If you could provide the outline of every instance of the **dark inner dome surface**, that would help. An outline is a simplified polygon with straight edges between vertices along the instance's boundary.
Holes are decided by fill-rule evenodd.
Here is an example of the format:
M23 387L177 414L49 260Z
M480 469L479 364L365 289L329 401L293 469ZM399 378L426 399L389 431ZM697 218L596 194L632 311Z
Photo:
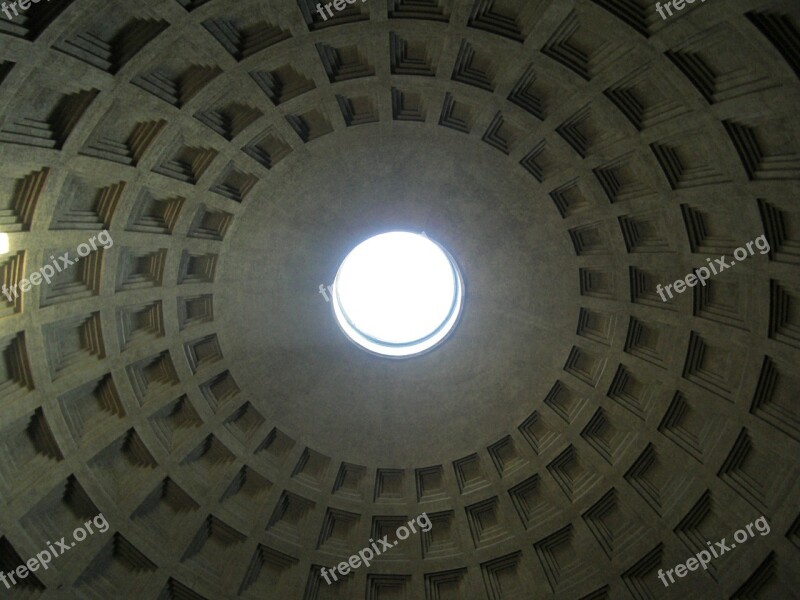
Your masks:
M382 0L315 2L311 0L53 0L0 5L0 599L91 600L516 600L789 599L800 589L800 424L797 393L800 388L800 4L795 0ZM423 233L451 255L463 280L463 303L455 328L434 348L400 359L377 355L352 342L337 322L328 289L350 251L385 231Z

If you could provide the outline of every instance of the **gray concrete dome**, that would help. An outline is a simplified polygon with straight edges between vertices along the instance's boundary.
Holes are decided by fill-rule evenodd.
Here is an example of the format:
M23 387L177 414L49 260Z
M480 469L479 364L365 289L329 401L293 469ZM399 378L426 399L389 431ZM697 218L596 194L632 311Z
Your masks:
M800 6L795 0L712 0L690 4L663 20L649 0L364 0L323 21L311 0L50 0L0 19L0 230L9 234L10 251L0 257L1 284L10 287L106 229L114 242L0 306L0 569L8 572L101 512L110 524L9 589L0 584L0 598L201 600L274 598L279 600L790 599L800 590L800 422L797 393L800 386ZM458 329L436 350L403 362L361 352L342 335L317 287L330 284L343 257L362 240L387 230L424 231L454 254L468 290ZM433 525L331 586L321 578L319 568L333 566L424 511ZM656 576L764 515L771 528L666 588ZM658 289L763 235L770 246L663 303Z

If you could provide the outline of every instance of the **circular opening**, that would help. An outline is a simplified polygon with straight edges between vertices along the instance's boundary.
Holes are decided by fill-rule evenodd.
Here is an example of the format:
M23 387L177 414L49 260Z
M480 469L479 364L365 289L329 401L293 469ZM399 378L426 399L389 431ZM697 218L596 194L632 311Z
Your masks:
M443 341L456 325L461 310L463 297L463 281L454 260L444 248L424 235L407 232L389 232L367 239L351 251L340 266L332 287L332 305L337 322L349 339L368 351L384 356L397 358L413 356L429 350Z

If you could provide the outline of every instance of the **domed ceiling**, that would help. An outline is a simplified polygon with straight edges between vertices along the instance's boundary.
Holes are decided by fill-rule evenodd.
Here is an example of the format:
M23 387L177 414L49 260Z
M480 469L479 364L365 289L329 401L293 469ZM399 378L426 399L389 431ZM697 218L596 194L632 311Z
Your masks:
M0 12L0 233L8 233L9 251L0 257L0 421L0 575L0 597L34 599L514 600L518 599L795 598L800 588L800 420L797 395L800 388L800 5L794 0L720 0L662 3L633 0L335 0L328 9L309 0L22 0ZM391 230L422 232L451 251L464 277L465 303L459 324L447 342L422 356L393 361L364 352L342 334L322 293L351 249L372 235ZM424 513L431 524L330 584L321 569L331 569ZM731 547L700 568L690 563L721 541ZM16 571L48 547L55 552L49 565ZM66 540L68 557L51 547Z

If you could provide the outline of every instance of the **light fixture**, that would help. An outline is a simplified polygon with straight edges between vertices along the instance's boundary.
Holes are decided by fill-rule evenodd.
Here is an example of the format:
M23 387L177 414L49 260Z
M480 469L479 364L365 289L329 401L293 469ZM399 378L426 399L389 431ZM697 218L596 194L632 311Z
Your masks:
M432 349L443 341L457 324L463 303L464 291L463 281L457 266L451 255L441 246L424 235L410 232L397 231L380 234L365 240L350 252L340 266L332 287L332 306L337 322L348 338L361 347L375 354L395 358L415 356Z

